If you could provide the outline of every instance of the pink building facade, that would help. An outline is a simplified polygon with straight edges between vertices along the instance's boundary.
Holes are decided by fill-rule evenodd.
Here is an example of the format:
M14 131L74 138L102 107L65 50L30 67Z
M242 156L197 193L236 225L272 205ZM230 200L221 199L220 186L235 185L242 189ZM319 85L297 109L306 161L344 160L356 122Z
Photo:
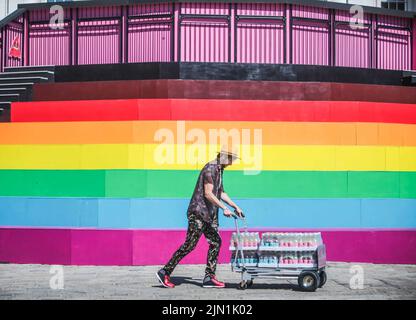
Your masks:
M114 5L102 6L96 1L70 3L64 6L63 18L58 25L51 24L50 5L24 5L12 16L2 21L0 34L1 50L1 67L100 64L143 62L211 62L238 63L302 64L400 70L415 70L415 18L412 13L372 8L363 12L362 20L350 13L350 5L333 6L317 1L302 2L290 0L283 1L221 2L185 2L177 1L152 3L131 0L122 5L114 0ZM10 47L17 41L22 52L20 58L10 57Z

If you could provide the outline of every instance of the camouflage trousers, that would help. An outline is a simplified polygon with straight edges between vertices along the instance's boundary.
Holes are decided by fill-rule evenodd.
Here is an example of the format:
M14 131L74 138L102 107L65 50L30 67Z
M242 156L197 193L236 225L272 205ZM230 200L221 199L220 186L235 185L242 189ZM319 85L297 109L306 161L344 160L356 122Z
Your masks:
M205 222L194 214L190 214L188 217L188 228L185 242L174 254L170 260L163 269L164 269L169 276L181 260L195 248L201 236L204 234L209 244L206 269L204 274L211 276L215 275L220 247L221 247L221 239L218 230L218 226Z

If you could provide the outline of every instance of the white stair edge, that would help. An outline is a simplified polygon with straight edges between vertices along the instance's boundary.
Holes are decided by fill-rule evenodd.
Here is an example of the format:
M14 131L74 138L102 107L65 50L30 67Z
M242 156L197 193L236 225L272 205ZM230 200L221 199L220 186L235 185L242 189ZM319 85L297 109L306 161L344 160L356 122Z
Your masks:
M0 82L0 87L5 86L14 86L12 85L20 86L24 85L26 86L30 86L35 84L33 83L18 83L2 84Z
M0 91L7 91L11 90L14 91L12 90L18 91L16 90L20 91L23 91L27 89L23 88L0 88Z
M31 79L36 79L49 80L49 78L43 77L23 77L19 78L0 78L0 81L9 80L16 80Z
M15 74L19 74L36 73L44 73L55 74L54 72L50 71L42 70L38 70L40 71L12 71L8 72L8 71L1 73L0 74L0 75Z

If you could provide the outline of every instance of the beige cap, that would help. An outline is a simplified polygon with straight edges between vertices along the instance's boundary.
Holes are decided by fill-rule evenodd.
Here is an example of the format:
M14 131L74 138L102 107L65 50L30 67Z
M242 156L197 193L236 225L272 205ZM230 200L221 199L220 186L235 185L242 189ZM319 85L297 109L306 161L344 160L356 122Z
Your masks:
M240 159L238 155L238 149L237 147L233 148L229 147L228 145L224 145L219 153L219 154L230 155L235 159Z

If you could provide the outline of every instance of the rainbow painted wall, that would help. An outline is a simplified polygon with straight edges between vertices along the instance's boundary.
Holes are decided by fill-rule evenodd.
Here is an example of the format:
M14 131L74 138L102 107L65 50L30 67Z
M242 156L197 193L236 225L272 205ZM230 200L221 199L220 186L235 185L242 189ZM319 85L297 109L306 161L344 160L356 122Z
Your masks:
M416 264L416 108L414 104L376 102L182 99L131 99L123 100L49 101L14 103L12 107L12 123L0 123L0 262L87 265L146 265L163 264L184 240L187 225L186 209L200 169L204 163L159 165L153 157L157 144L153 138L158 129L167 128L175 132L179 121L184 121L187 129L200 129L204 132L217 128L262 129L262 172L257 175L244 175L244 165L235 165L224 173L224 185L228 194L247 212L249 226L256 231L318 230L322 232L329 261ZM228 245L234 222L221 216L220 220L223 243L219 261L226 264L229 259ZM184 259L183 263L205 263L207 244L202 240L196 250ZM189 142L181 147L188 151L192 146Z

